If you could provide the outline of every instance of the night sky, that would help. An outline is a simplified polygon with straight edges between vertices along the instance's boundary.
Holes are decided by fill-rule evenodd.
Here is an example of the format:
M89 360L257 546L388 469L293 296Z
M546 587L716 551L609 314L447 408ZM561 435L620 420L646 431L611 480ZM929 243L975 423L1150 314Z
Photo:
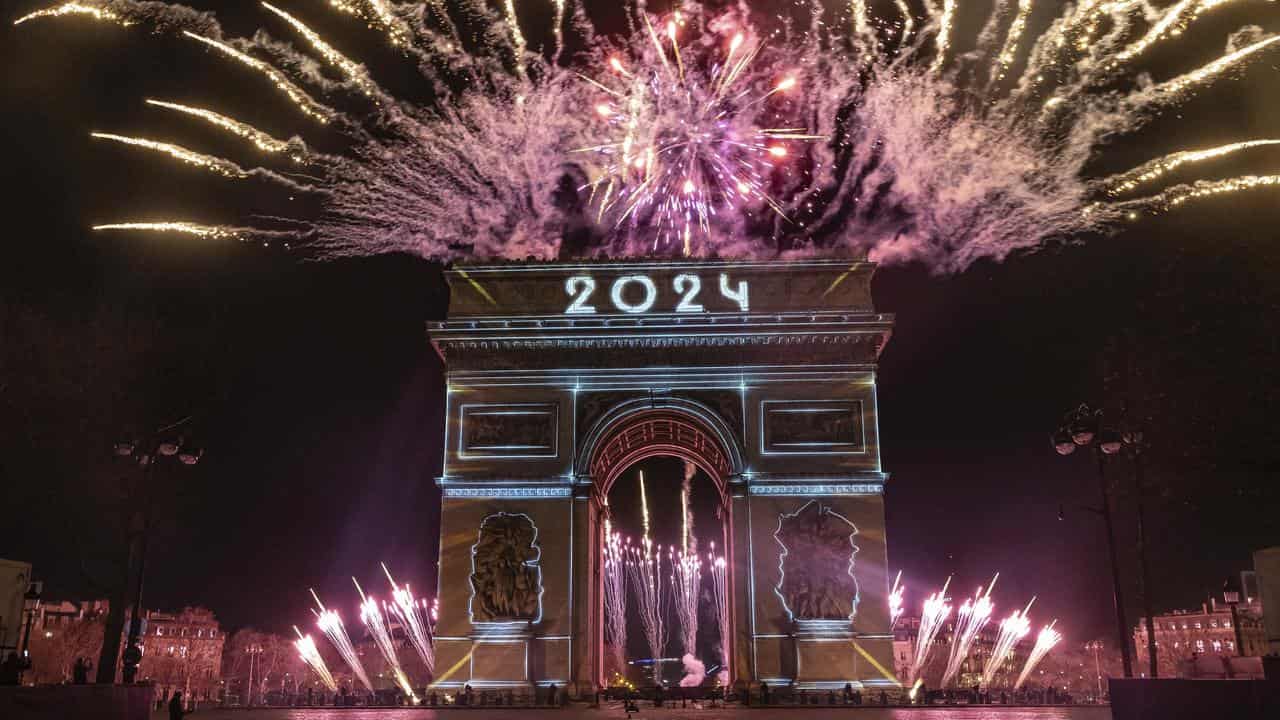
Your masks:
M145 96L212 106L283 137L303 126L261 81L179 40L69 19L11 28L7 20L43 3L7 2L0 27L4 256L0 268L0 556L31 561L51 597L96 597L110 571L101 501L128 471L108 455L114 437L189 415L206 459L192 470L161 475L164 514L148 573L147 606L208 605L227 626L282 630L305 619L312 585L334 604L354 604L349 575L375 583L379 559L420 588L433 586L442 421L442 367L427 341L424 322L443 317L446 294L437 265L399 256L319 264L284 250L182 237L90 233L92 223L147 215L217 220L293 211L287 195L254 182L233 183L139 152L90 140L91 130L157 137L236 156L229 138L142 105ZM1110 594L1101 523L1083 507L1097 503L1098 485L1085 452L1060 459L1047 442L1063 413L1081 400L1143 408L1152 445L1148 461L1150 536L1157 610L1197 604L1231 573L1248 568L1252 550L1280 543L1277 496L1280 332L1280 194L1274 189L1201 202L1108 237L1088 237L941 278L918 266L882 267L873 283L877 308L897 315L895 332L881 358L879 393L891 569L903 568L912 606L950 573L963 593L1001 571L998 600L1019 606L1036 593L1038 616L1056 615L1069 637L1082 640L1110 631ZM1116 169L1174 149L1280 135L1275 52L1134 136L1113 141L1097 165ZM1156 76L1195 67L1219 53L1229 30L1248 20L1280 31L1280 10L1244 3L1197 24L1194 38L1152 57ZM284 2L335 36L395 91L413 93L412 72L373 35L315 4ZM1131 479L1118 462L1111 473L1121 486L1118 532L1126 575L1136 577ZM250 3L206 3L233 33L248 33L267 19ZM1277 172L1280 153L1262 150L1219 172ZM1127 589L1136 622L1136 580Z

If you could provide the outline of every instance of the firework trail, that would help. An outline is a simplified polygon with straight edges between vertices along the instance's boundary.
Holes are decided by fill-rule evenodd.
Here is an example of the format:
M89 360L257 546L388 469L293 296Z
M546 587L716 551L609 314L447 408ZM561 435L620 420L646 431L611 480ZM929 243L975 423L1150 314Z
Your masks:
M310 590L319 610L315 611L317 619L317 625L330 641L350 668L353 674L369 692L373 692L373 686L362 664L337 611L325 608L315 592Z
M894 629L898 620L901 616L904 610L903 605L905 588L901 583L901 570L897 573L892 587L888 596L888 600L890 621L890 632Z
M1016 647L1030 632L1030 622L1027 614L1035 599L1034 596L1025 609L1013 612L1000 623L997 639L983 669L981 685L985 688L990 688L998 671L1011 658Z
M671 578L672 596L679 628L682 655L695 655L697 651L696 644L698 624L698 604L701 588L701 559L695 555L687 555L679 552L672 547L669 554L669 562L672 568Z
M921 261L937 272L957 272L982 259L994 259L1217 196L1280 186L1280 174L1193 178L1203 161L1277 142L1244 137L1219 148L1185 150L1105 178L1093 174L1113 138L1138 134L1149 120L1280 49L1280 37L1250 25L1229 36L1221 55L1190 60L1174 74L1144 65L1156 50L1201 32L1199 17L1240 0L1180 0L1160 9L1140 0L1088 0L1041 13L1031 0L994 1L984 23L956 0L923 3L796 3L775 15L741 1L718 11L679 1L669 13L650 12L645 2L625 3L627 32L593 25L582 2L553 1L552 28L522 28L520 3L443 0L412 4L381 0L330 0L332 10L362 19L419 69L431 100L417 103L389 96L363 67L293 14L264 3L264 17L302 43L296 48L261 31L248 38L227 37L212 15L179 5L137 0L86 0L52 5L14 20L26 28L82 20L142 27L184 38L252 74L262 90L286 99L306 132L331 126L351 141L346 152L317 165L322 210L282 228L204 225L183 220L112 223L101 227L268 241L302 241L323 258L403 251L431 258L554 258L573 255L864 256L879 262ZM282 151L260 130L205 110L204 119L287 163L300 153ZM211 157L176 145L182 152L136 144L185 162ZM205 159L196 163L240 180L240 168ZM554 47L538 48L527 37L552 37ZM972 39L961 35L965 27L981 27Z
M727 686L731 676L730 672L729 597L727 582L727 564L725 556L716 556L713 541L707 558L712 580L712 596L717 622L722 660L719 675L721 684Z
M382 568L387 577L392 589L393 602L386 605L393 617L401 626L423 663L429 676L434 676L435 660L435 621L438 616L438 603L429 603L424 599L415 598L409 585L397 586L384 562Z
M923 603L921 617L911 669L911 677L918 679L927 661L935 640L950 613L952 608L948 601L946 594L951 578L949 577L941 590L928 596Z
M1055 630L1056 619L1047 625L1041 630L1015 685L1015 689L1021 688L1037 665L1062 639L1061 634Z
M994 607L989 595L998 577L998 573L984 591L980 586L974 598L966 600L958 609L948 663L941 681L941 687L945 687L958 675L961 665L967 658L972 645L991 618Z
M691 482L697 470L694 464L686 460L683 464L684 473L681 488L681 505L682 519L681 552L687 556L692 556L697 554L696 538L693 537L694 519L689 504L691 492Z
M627 634L627 623L626 612L627 604L625 583L626 577L625 562L629 555L630 546L623 541L620 534L612 531L610 522L606 517L606 532L603 569L606 643L614 655L617 671L621 673L625 668L625 657Z
M645 535L639 547L631 547L626 567L647 643L654 661L654 677L656 682L661 682L661 661L668 639L669 629L667 619L671 599L662 572L662 554Z
M316 674L324 685L331 692L338 691L338 686L310 635L305 635L294 625L294 629L298 637L294 644L300 656Z
M384 610L373 597L366 596L354 576L352 579L361 597L361 618L382 654L397 686L416 705L418 701L409 680L404 672L396 654L394 643Z

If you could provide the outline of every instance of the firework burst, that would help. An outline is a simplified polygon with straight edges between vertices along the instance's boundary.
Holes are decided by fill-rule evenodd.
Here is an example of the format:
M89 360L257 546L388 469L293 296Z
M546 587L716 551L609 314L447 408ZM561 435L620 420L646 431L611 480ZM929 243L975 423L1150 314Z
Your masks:
M713 541L707 560L712 580L712 596L719 635L721 654L721 669L718 674L722 684L727 685L730 677L730 629L729 622L730 614L727 575L727 563L725 557L716 555Z
M680 632L680 638L683 655L696 655L697 651L696 642L698 626L698 605L701 589L702 563L699 557L678 552L672 547L669 556L669 562L672 568L671 579L672 596Z
M951 578L949 577L941 590L930 595L924 601L911 667L911 677L918 680L933 648L934 642L952 609L946 594Z
M654 661L654 681L661 681L661 661L668 641L669 627L667 619L671 602L671 595L663 579L662 554L652 543L649 537L645 536L638 547L632 546L630 556L625 563L647 643Z
M400 625L422 661L428 675L434 675L435 661L435 622L438 615L438 604L414 597L410 585L397 586L385 564L381 565L391 586L393 601L384 605Z
M897 573L892 587L888 596L889 618L889 623L891 632L895 628L898 620L902 616L904 609L903 604L904 598L905 586L901 584L901 570Z
M627 635L627 620L626 616L627 602L625 585L626 577L625 563L629 555L629 545L624 542L620 534L612 531L610 521L606 518L606 537L603 552L603 575L604 591L606 644L613 653L616 671L621 672L625 667L625 655Z
M315 612L317 619L317 625L330 641L351 670L352 673L369 692L373 692L373 685L364 668L337 611L325 608L313 589L311 592L318 608Z
M337 684L310 635L305 635L294 625L295 632L299 638L294 643L299 655L316 674L326 688L331 692L336 692L338 688Z
M328 125L350 138L349 152L317 164L315 179L292 180L321 191L322 211L281 228L222 226L189 221L115 222L101 227L268 241L302 241L327 258L404 251L432 258L650 254L742 256L801 254L865 255L880 262L921 260L938 272L960 271L979 259L1005 256L1221 195L1277 186L1280 174L1169 181L1202 160L1277 142L1248 137L1218 148L1181 151L1107 178L1089 174L1112 138L1140 132L1145 122L1280 48L1280 38L1250 25L1230 37L1223 52L1176 75L1143 66L1154 49L1195 33L1200 16L1238 0L1181 0L1161 9L1136 0L1067 3L1056 17L1033 11L1032 0L998 1L974 38L965 38L960 2L895 3L798 3L775 18L741 3L721 12L678 1L670 13L651 13L644 2L626 4L627 29L594 27L580 2L555 1L551 32L521 27L519 3L441 0L419 5L381 0L330 0L331 9L363 20L420 69L432 99L418 104L388 96L367 69L290 12L264 3L265 17L302 41L302 50L260 32L249 38L227 38L213 16L178 5L136 0L85 0L54 5L15 19L26 28L77 19L149 28L183 37L252 73L300 114L302 131ZM202 108L196 115L287 163L308 157L301 139L285 148L260 130ZM239 179L262 173L177 145L163 146L129 143ZM546 36L553 45L541 51L526 38Z
M361 598L361 619L383 656L392 675L394 682L409 700L416 705L418 701L408 678L404 671L396 653L387 617L387 609L379 604L375 598L366 596L356 579L352 578Z
M1030 632L1030 622L1027 614L1034 599L1021 611L1016 610L1007 617L1001 621L996 641L984 667L982 675L982 687L990 688L998 671L1012 656L1015 648Z
M990 596L991 591L999 574L984 591L980 586L973 599L968 599L962 604L957 613L948 663L941 681L941 686L946 687L958 675L961 665L968 656L974 642L990 620L994 609Z
M1044 627L1040 632L1015 685L1015 689L1022 687L1040 661L1061 641L1062 635L1054 629L1056 619Z

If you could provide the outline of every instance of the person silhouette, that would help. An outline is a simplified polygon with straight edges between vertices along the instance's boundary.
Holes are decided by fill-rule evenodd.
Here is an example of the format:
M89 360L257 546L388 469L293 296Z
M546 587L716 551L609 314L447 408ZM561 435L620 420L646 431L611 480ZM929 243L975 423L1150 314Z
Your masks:
M168 704L168 711L170 720L180 720L184 715L184 710L182 700L182 695L181 691L175 691Z

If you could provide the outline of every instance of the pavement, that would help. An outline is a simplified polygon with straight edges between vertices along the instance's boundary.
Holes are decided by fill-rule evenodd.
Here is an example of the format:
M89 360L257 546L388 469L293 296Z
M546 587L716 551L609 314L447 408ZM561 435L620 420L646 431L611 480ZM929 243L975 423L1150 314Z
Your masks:
M1039 707L948 707L938 706L922 708L834 707L817 706L782 708L767 708L734 706L726 708L655 708L642 704L640 713L634 715L634 720L763 720L767 718L793 718L807 720L1111 720L1110 708L1105 706ZM452 708L448 709L404 708L363 709L359 708L259 709L210 709L191 714L192 720L481 720L606 720L613 718L624 720L627 716L619 703L596 709L580 706L555 709L485 708ZM168 717L157 713L153 718Z

